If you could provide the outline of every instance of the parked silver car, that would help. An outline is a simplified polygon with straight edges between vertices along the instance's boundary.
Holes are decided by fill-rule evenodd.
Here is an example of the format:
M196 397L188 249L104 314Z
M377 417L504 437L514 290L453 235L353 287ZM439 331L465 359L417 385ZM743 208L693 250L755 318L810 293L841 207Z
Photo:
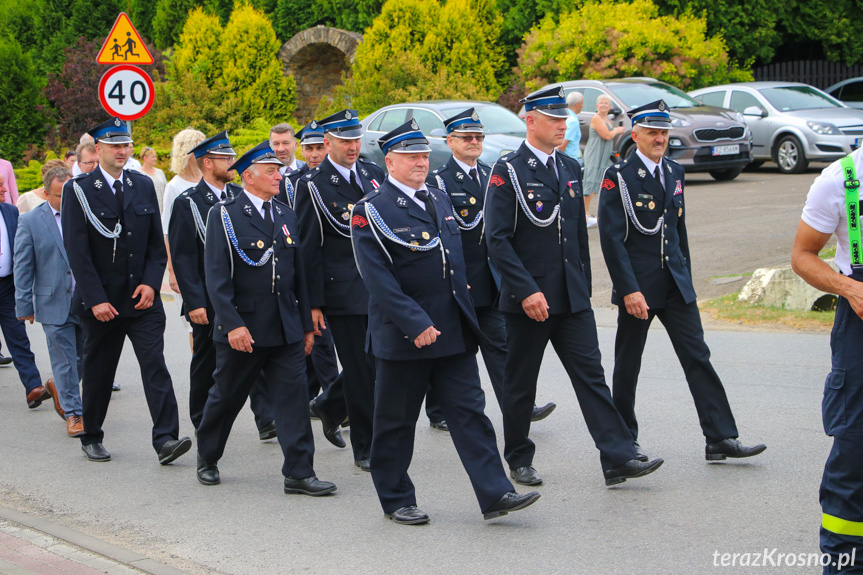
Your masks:
M863 109L863 77L856 77L844 80L829 87L824 90L828 94L841 101L846 105L853 108Z
M691 96L707 105L724 107L741 113L752 132L754 165L758 165L770 160L775 161L782 173L799 173L805 171L810 161L835 161L859 147L863 135L863 110L851 109L821 90L806 84L791 82L747 82L717 86L690 91Z
M446 142L446 133L443 120L471 107L475 108L484 127L485 137L481 160L490 165L494 164L499 156L518 149L526 134L526 127L523 120L510 111L497 104L481 101L453 100L434 100L390 105L375 111L362 120L363 133L361 156L374 162L386 170L383 154L376 140L410 119L415 119L423 133L427 138L432 149L429 166L433 169L447 162L451 152Z

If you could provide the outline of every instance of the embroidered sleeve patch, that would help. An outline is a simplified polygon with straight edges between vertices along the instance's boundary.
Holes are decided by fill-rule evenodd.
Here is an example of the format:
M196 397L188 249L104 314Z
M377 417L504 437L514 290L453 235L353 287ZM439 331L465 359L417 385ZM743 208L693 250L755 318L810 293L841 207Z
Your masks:
M500 186L505 184L505 182L503 178L498 175L493 175L490 179L490 185L496 186Z
M609 179L608 180L607 178L602 181L601 188L605 190L606 189L612 189L615 187L615 183Z
M351 221L352 226L356 226L361 228L367 226L368 222L366 218L360 215L354 215Z

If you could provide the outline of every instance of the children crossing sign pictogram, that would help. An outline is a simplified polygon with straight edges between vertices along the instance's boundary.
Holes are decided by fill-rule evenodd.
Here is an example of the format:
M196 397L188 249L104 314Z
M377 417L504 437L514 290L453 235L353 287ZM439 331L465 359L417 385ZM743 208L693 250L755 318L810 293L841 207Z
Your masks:
M120 13L117 18L97 57L97 63L110 65L121 64L152 64L153 60L140 35L132 24L128 16L124 13Z

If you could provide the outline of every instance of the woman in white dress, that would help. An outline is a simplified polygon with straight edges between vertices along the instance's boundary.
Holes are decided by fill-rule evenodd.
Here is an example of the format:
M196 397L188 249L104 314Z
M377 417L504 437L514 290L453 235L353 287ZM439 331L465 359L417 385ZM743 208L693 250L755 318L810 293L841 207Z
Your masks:
M204 133L187 127L174 136L172 149L171 170L176 174L165 188L162 212L162 225L165 236L165 244L168 251L168 260L167 269L169 276L169 284L172 290L176 293L175 300L178 306L182 309L182 299L171 262L167 231L174 202L180 193L198 184L202 175L194 159L188 152L207 138ZM192 326L187 322L190 346L192 346Z
M141 159L142 167L141 171L153 181L156 193L160 211L163 211L164 195L167 182L166 176L162 170L156 167L156 163L158 159L156 152L153 148L148 146L143 148L141 152Z
M20 214L28 212L47 200L43 185L33 190L21 194L16 205ZM46 172L55 167L66 167L65 161L58 159L47 160L41 169L43 178Z

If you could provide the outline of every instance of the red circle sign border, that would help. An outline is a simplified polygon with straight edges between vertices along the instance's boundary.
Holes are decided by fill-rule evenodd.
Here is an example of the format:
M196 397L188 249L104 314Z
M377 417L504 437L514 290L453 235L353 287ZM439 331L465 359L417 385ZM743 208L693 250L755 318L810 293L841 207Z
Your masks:
M100 102L105 110L124 121L131 121L139 119L148 113L154 103L155 97L155 92L154 85L150 76L143 70L140 67L128 64L121 64L113 67L104 73L100 81L98 90ZM132 116L117 114L111 107L104 96L104 87L113 74L124 70L131 71L139 73L144 79L148 86L150 96L146 105L143 110Z

